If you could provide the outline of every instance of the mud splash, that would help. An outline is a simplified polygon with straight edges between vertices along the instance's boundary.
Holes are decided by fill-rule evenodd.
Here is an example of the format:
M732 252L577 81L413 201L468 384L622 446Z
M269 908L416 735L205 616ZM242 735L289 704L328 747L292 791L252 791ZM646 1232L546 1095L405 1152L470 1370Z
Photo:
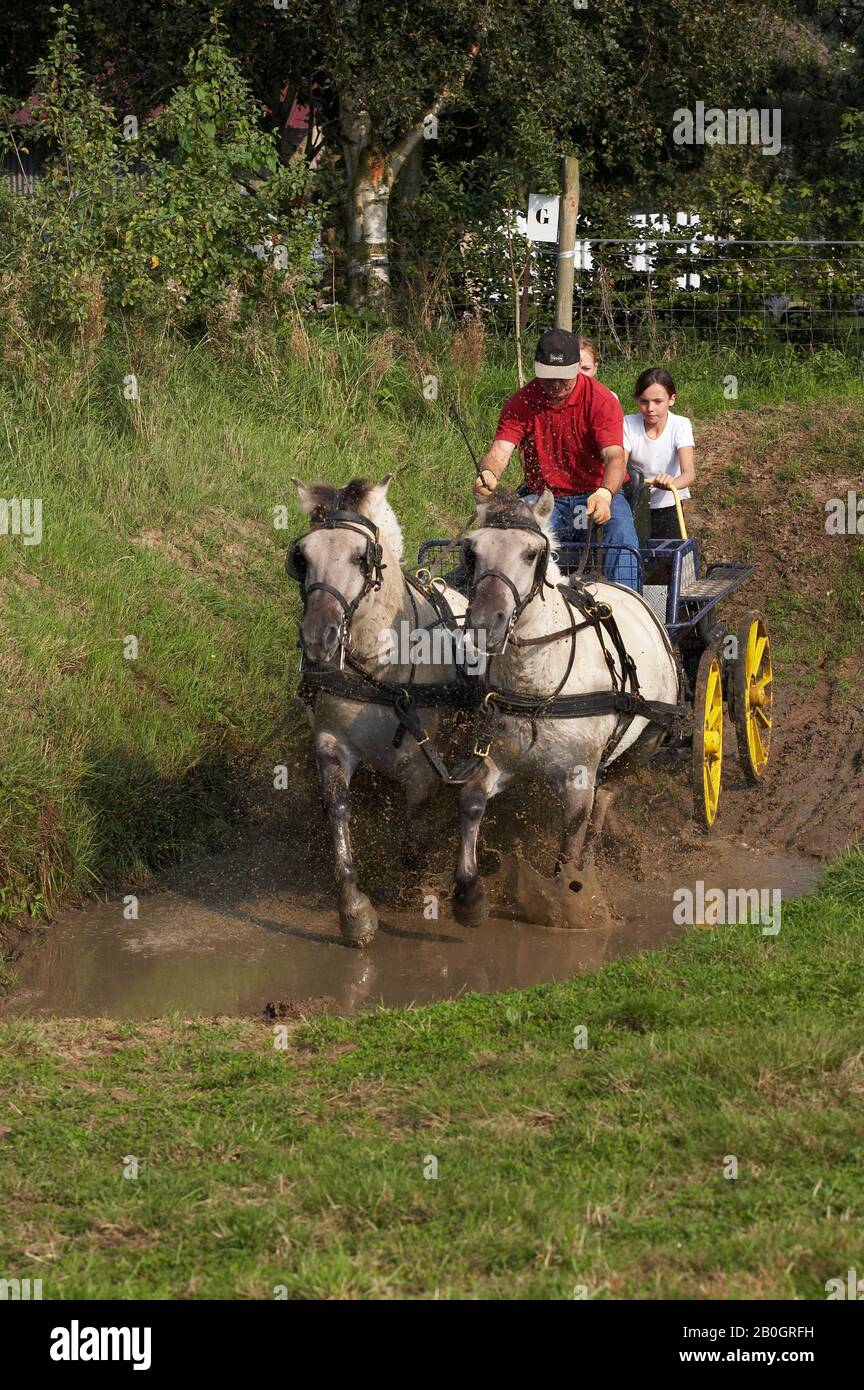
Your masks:
M599 876L611 913L604 925L566 930L523 920L537 910L537 892L554 895L554 887L507 855L488 882L498 915L476 930L457 925L443 902L438 920L426 920L421 913L382 909L380 933L367 953L343 947L333 906L286 893L278 857L264 845L212 859L162 890L140 895L137 920L124 919L122 898L63 914L17 963L17 986L0 1007L2 1016L51 1016L143 1019L168 1014L261 1016L273 1002L302 1001L348 1014L363 1008L423 1003L474 991L489 992L567 978L600 967L604 961L669 943L687 929L673 923L673 892L684 885L695 889L694 875L677 870L641 882L606 867ZM698 870L707 886L781 889L785 900L812 889L819 866L794 854L759 853L739 843L713 842L710 867Z

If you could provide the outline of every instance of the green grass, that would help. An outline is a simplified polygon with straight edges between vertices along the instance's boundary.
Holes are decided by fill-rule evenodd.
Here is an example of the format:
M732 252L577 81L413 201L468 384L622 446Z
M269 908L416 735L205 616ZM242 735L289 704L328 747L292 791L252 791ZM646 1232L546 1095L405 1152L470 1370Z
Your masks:
M279 1049L272 1024L167 1020L152 1024L29 1021L0 1024L0 1192L0 1266L6 1277L42 1277L45 1298L273 1297L278 1285L292 1298L368 1298L571 1299L578 1285L592 1298L824 1298L824 1283L860 1260L864 1195L860 1167L860 1101L864 1083L861 955L864 948L864 854L857 850L832 868L819 896L787 906L777 938L745 926L692 933L675 947L612 965L569 983L345 1020L321 1016L291 1030ZM574 1029L587 1028L587 1048L574 1049ZM123 1177L130 1155L138 1158L138 1179Z
M856 358L830 347L796 349L788 344L771 351L748 350L690 343L681 352L640 353L629 363L609 361L601 370L603 381L619 394L625 412L631 409L633 387L640 372L649 365L666 367L674 378L679 397L678 411L701 419L725 411L734 412L790 402L815 405L832 396L859 403L864 402L864 385ZM738 392L730 400L725 393L733 389Z
M473 351L470 336L431 335L420 347L397 334L363 336L334 325L309 328L250 329L234 345L113 336L86 360L56 349L33 349L21 370L5 365L0 376L0 496L43 498L42 545L25 547L20 538L0 537L0 921L26 909L35 914L100 882L139 884L161 866L217 846L268 768L291 758L306 730L294 701L296 593L281 571L285 544L302 524L289 477L347 479L351 474L397 475L391 494L405 529L408 561L424 537L453 533L470 512L471 463L442 402L457 399L478 450L492 437L500 404L515 384L511 344L487 345L485 358ZM846 404L864 399L853 365L836 356L739 359L740 399L724 400L723 377L735 368L736 355L696 352L674 364L682 411L707 419L724 411L739 421L783 390L802 424L813 419L813 399L834 389ZM788 624L788 643L803 642L820 625L830 653L833 630L808 610ZM609 363L603 373L626 404L638 364ZM753 412L753 425L770 445L791 423ZM816 449L827 470L836 467L838 441L828 430ZM419 384L424 372L441 376L441 402L425 402ZM860 611L858 570L850 575L844 611ZM274 507L289 506L289 530L274 529ZM131 372L137 377L139 400L125 400L122 387ZM123 657L128 636L138 638L137 659Z

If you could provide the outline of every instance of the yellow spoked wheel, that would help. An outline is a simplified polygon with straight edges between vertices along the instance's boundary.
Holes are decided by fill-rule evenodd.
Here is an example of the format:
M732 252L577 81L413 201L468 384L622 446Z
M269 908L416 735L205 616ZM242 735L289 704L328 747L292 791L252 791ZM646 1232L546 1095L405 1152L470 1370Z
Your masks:
M716 819L720 798L723 751L723 683L722 660L716 645L703 652L697 672L693 708L692 777L695 819L704 829L710 830Z
M754 783L760 780L768 761L772 726L773 680L770 643L765 622L761 615L754 614L740 624L737 635L738 653L734 668L734 718L739 759L747 778Z

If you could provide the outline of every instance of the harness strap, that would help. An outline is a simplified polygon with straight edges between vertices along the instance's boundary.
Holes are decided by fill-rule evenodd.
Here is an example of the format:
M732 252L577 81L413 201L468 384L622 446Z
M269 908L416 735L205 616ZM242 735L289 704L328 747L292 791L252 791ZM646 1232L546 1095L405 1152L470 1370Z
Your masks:
M595 624L587 620L579 624L561 629L549 634L531 638L521 638L512 634L509 642L516 647L526 647L539 646L554 643Z
M640 693L637 669L634 661L626 649L613 612L607 604L597 602L578 578L575 583L563 584L558 587L568 605L572 602L583 612L594 625L609 674L613 692L623 693L629 685L629 694L639 698ZM636 712L625 708L619 711L619 719L604 748L598 769L598 781L601 780ZM609 651L602 636L607 633L620 663L620 681L613 656Z
M448 601L443 591L436 587L434 582L426 585L410 572L402 572L409 594L412 588L422 595L432 607L436 615L436 621L429 625L424 625L423 630L429 630L441 624L451 631L461 630L461 626Z
M528 752L537 740L537 720L544 718L576 718L615 713L619 717L601 755L597 778L599 783L633 719L642 717L663 728L673 728L687 716L686 705L647 700L640 693L636 663L627 651L612 609L605 603L598 602L581 581L572 579L557 586L573 618L575 609L584 616L582 622L536 638L511 638L519 646L539 646L569 637L571 644L566 668L554 691L544 697L506 690L489 692L484 703L486 714L475 745L475 754L489 756L496 719L501 713L531 718L531 740ZM562 695L574 664L577 633L590 627L596 632L610 677L611 689L604 691ZM613 655L603 640L607 634L620 665L620 674Z
M456 706L462 708L472 707L464 698L465 688L461 682L451 682L435 685L407 687L378 681L368 675L364 679L359 673L353 676L348 672L332 669L320 669L305 667L297 691L304 703L312 703L316 694L320 691L351 701L392 706L407 696L419 707L435 707ZM474 703L479 705L480 691Z
M475 690L473 698L469 700L468 695L472 688L463 681L433 686L402 687L380 682L369 676L357 678L344 671L307 669L302 676L298 693L305 702L313 705L315 696L320 690L357 703L372 703L389 707L396 715L399 725L393 740L393 747L399 747L406 733L410 734L441 780L448 785L458 785L465 781L481 760L479 756L463 761L451 775L420 721L418 707L453 707L466 709L479 704L480 692Z
M395 714L400 722L401 730L411 734L420 749L439 777L445 784L452 785L457 779L451 775L432 742L421 725L415 700L411 698L405 701L397 701L394 705Z
M640 695L630 692L609 690L598 692L587 692L543 701L543 697L537 697L512 691L493 691L487 697L487 708L494 708L498 713L530 716L534 718L559 718L588 717L612 713L626 714L631 718L643 717L663 726L670 726L686 717L688 707L683 704L674 704L646 699Z

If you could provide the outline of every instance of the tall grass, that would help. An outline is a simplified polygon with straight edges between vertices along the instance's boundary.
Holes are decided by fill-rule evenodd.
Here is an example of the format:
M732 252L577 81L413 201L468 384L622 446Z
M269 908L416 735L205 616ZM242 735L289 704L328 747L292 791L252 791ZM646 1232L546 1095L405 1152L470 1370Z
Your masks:
M224 344L113 340L103 344L84 375L75 359L54 353L0 383L2 496L42 498L44 537L39 546L26 547L19 536L0 540L0 683L4 755L0 767L0 915L43 907L104 877L138 881L150 868L217 842L235 805L238 776L265 756L278 761L291 747L296 595L280 564L289 535L302 527L290 477L346 479L355 474L397 474L393 500L406 522L409 558L423 535L439 533L469 511L471 468L460 438L437 404L424 401L420 376L437 368L450 391L466 396L470 369L437 362L391 335L367 339L338 330L313 336L298 326L282 335L251 332L235 351ZM284 505L293 519L289 533L274 528L274 510ZM130 636L138 641L137 659L127 659ZM125 397L135 376L138 399Z

